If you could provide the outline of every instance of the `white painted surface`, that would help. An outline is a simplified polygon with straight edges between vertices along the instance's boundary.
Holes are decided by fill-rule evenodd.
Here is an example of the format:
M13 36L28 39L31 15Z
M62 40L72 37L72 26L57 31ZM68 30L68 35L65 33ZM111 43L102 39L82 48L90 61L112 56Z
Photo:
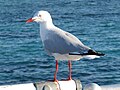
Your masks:
M22 84L12 85L8 85L0 86L0 90L76 90L76 87L77 87L75 81L74 80L71 80L67 81L58 81L58 83L56 82L51 82L49 81L45 82L41 82L35 83L35 87L33 84L34 83ZM77 82L77 84L82 84L79 82ZM78 89L77 90L82 90L80 89L82 88Z
M67 81L58 81L58 83L56 82L39 82L35 84L37 88L37 90L76 90L76 86L76 84L74 80L71 80ZM80 82L77 82L77 84L81 84ZM77 90L81 90L82 89L77 89ZM78 86L80 87L82 85Z
M60 90L76 90L76 84L74 80L71 80L67 81L59 81Z
M111 85L107 85L99 86L99 85L95 83L92 83L85 85L84 90L120 90L120 84Z
M94 83L90 83L90 84L85 85L84 90L102 90L100 86L98 84Z
M33 84L31 83L27 84L22 84L12 85L8 85L0 86L0 90L36 90Z
M101 86L102 90L120 90L120 84L117 84L113 85L107 85Z
M58 83L56 82L39 82L35 84L37 88L37 89L35 87L33 84L33 83L24 84L10 85L6 85L0 86L0 90L78 90L82 90L81 88L83 87L76 89L76 84L74 80L70 80L68 81L58 81ZM86 85L85 86L83 90L116 90L120 90L120 84L111 85L107 85L99 86L99 85L95 83L91 83ZM81 83L79 82L76 83L81 85Z

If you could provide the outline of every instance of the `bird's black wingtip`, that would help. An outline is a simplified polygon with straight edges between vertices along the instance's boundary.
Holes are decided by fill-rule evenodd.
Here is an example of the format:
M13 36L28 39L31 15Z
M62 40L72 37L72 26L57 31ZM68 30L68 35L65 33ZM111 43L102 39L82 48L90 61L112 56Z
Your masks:
M83 55L81 56L88 55L93 55L102 56L106 55L104 53L96 52L95 51L90 49L89 51L88 49L88 53L81 53L83 54L79 53L69 53L69 55Z
M104 56L105 54L104 53L96 52L95 51L90 49L88 52L89 54L93 55Z
M106 54L102 53L98 53L98 56L104 56Z

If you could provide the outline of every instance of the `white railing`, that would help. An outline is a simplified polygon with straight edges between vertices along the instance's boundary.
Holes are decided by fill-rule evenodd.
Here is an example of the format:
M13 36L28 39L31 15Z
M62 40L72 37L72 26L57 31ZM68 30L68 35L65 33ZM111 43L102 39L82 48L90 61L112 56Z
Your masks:
M99 86L98 84L94 83L92 83L85 85L86 86L82 89L82 85L80 81L78 80L71 80L67 81L62 81L54 82L50 81L44 82L39 82L32 84L34 83L22 84L10 85L6 85L0 86L0 90L116 90L120 90L120 84L111 85L107 85Z

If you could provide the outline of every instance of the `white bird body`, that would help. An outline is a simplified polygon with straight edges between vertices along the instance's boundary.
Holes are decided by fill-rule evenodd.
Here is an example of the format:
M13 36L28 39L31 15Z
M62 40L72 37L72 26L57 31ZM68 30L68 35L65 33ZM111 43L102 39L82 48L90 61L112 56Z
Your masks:
M57 27L53 25L53 23L50 24L49 22L50 26L46 24L48 24L49 23L44 23L40 25L40 33L41 39L43 43L44 46L44 41L46 40L50 40L48 39L54 35L51 34L54 34L49 32L55 32L59 34L62 34L62 36L66 37L66 33L69 34L71 33L69 33L64 31L59 28L57 28ZM51 55L55 57L55 60L79 60L83 57L80 55L69 55L69 53L66 54L54 53L49 54L49 51L45 50L47 51L49 55ZM81 45L83 45L79 40L79 39L72 35L72 37L68 37L67 39L71 39L73 37L77 42L75 43L81 43ZM58 43L56 44L60 44L62 43ZM55 41L53 44L56 43Z
M83 43L77 38L73 35L65 31L64 31L59 28L55 26L54 25L52 22L47 23L49 22L45 23L41 23L40 26L40 33L41 39L43 43L43 45L45 40L49 40L50 37L52 37L52 33L49 32L55 32L63 36L64 37L66 37L66 34L69 34L69 38L67 35L68 40L69 39L74 39L72 41L73 43L75 39L76 42L74 42L80 44L88 49L91 49L87 47L88 46L83 45ZM55 60L80 60L81 58L85 58L92 59L97 58L100 56L92 55L83 56L79 55L69 55L69 53L65 54L55 53L50 53L52 54L48 54L54 56L55 58ZM58 44L60 44L59 42ZM71 35L71 38L70 36Z
M37 11L39 12L35 13L34 17L27 20L27 22L31 22L34 21L39 23L40 25L40 34L43 45L48 54L55 57L56 60L80 60L82 58L91 57L89 58L94 59L95 57L99 58L97 57L102 56L105 54L98 53L92 50L87 46L82 43L78 38L68 32L64 31L61 29L55 26L52 21L51 15L46 11ZM56 76L58 68L58 62L56 62L56 69L55 78L54 78L56 82ZM71 62L69 62L69 67L70 73L71 71ZM71 79L71 72L70 74L69 79Z

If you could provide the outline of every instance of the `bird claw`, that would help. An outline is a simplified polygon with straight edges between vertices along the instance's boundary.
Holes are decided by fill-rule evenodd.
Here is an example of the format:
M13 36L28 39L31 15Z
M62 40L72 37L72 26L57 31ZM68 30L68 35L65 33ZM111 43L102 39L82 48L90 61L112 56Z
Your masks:
M66 80L72 80L72 78L70 77Z
M53 82L57 82L58 84L58 80L56 79L54 79Z

